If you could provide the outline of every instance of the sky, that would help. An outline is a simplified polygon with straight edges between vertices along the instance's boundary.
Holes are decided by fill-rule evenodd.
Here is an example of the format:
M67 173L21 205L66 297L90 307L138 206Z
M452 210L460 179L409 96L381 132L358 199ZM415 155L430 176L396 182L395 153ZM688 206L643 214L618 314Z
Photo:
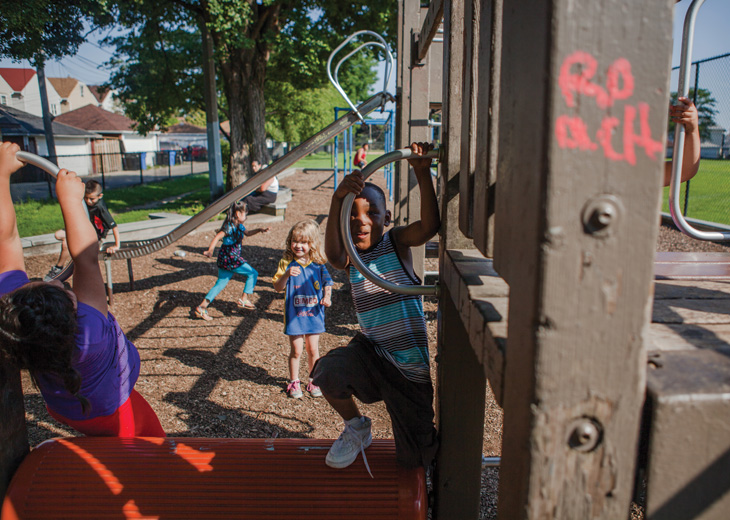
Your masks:
M706 0L698 13L695 29L694 51L692 57L693 61L730 53L730 41L727 25L730 20L730 0ZM93 42L82 45L77 55L57 62L48 61L46 75L50 77L65 77L70 76L80 80L89 85L98 85L108 80L110 72L102 66L112 56L112 49L101 47L97 41L107 34L95 31L90 38ZM681 37L685 14L692 0L681 0L674 8L674 48L672 66L678 65L680 57ZM15 63L4 58L0 63L0 67L29 67L28 62ZM390 92L395 92L395 74L392 74L389 88ZM377 85L382 85L382 67L380 67ZM676 90L676 81L672 90Z

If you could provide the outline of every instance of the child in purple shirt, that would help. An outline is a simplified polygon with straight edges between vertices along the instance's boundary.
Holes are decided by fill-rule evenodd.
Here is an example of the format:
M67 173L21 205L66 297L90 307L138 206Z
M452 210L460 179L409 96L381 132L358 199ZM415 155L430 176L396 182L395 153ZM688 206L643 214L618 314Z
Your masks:
M127 339L113 315L108 312L105 287L98 264L97 235L83 208L84 184L74 173L61 168L57 177L56 190L64 219L69 250L74 262L73 290L67 289L59 282L30 282L25 271L24 259L9 187L10 175L23 165L14 157L19 147L11 143L0 143L0 359L27 370L41 391L50 414L59 421L86 435L130 437L134 436L165 437L164 432L157 416L145 399L134 390L140 367L140 357L134 345Z

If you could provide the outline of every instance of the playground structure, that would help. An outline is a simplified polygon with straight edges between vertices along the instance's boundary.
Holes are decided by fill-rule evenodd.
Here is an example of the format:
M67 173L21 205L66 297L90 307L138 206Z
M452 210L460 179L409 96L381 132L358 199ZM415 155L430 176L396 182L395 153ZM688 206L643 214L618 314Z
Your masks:
M339 144L342 140L344 164L342 166L342 176L350 174L353 170L353 163L354 155L357 149L353 139L353 127L349 127L344 132L341 138L335 135L333 150L334 184L334 188L337 188L340 177L339 173L340 171L339 160L340 148ZM382 125L384 132L384 153L389 153L395 150L394 121L394 114L393 110L382 111L387 114L387 118L365 118L363 123L369 126L374 125ZM384 168L384 174L389 195L389 200L392 200L393 178L393 173L394 169L392 164L387 164ZM349 109L335 107L334 111L336 120L340 118L340 113Z
M439 153L439 188L442 223L439 239L439 297L437 419L441 442L434 480L434 519L478 518L486 381L505 412L498 509L499 518L626 518L637 489L646 481L646 518L725 518L730 499L730 383L728 316L729 289L716 281L727 278L728 262L713 255L655 255L662 156L668 106L673 0L599 2L583 0L526 1L514 0L432 1L426 9L414 0L399 0L398 84L396 148L428 139L430 110L437 105L442 113L442 141ZM27 450L17 374L2 366L4 377L1 437L3 475L11 475ZM393 181L397 224L418 219L418 191L400 161ZM422 272L425 249L413 257ZM203 502L205 492L190 488L189 493ZM443 42L434 39L443 21ZM250 183L265 182L258 174Z

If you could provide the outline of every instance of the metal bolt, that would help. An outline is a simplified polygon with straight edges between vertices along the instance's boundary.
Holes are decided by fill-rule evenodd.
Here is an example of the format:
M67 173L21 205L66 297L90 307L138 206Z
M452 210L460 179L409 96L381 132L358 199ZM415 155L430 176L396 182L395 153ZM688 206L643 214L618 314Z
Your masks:
M601 441L601 433L599 425L591 419L587 418L581 418L573 423L573 427L570 435L569 442L570 447L578 451L585 452L593 451Z
M586 233L592 234L597 237L607 236L616 225L621 213L621 205L619 200L615 197L611 195L602 195L588 201L583 210L582 219Z

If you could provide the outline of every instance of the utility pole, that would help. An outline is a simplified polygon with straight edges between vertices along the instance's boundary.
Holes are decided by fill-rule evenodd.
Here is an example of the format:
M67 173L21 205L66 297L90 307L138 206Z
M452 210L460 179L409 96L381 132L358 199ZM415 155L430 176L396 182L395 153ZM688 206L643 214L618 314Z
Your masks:
M49 108L48 98L44 68L45 58L41 50L35 57L35 62L39 85L43 119L44 129L48 151L48 157L50 161L57 165L58 163L52 126L51 116Z
M206 122L208 149L209 179L211 194L211 200L217 200L224 192L222 169L222 158L220 146L219 123L217 105L217 96L215 66L212 39L204 21L200 21L203 44L204 96L206 108Z

